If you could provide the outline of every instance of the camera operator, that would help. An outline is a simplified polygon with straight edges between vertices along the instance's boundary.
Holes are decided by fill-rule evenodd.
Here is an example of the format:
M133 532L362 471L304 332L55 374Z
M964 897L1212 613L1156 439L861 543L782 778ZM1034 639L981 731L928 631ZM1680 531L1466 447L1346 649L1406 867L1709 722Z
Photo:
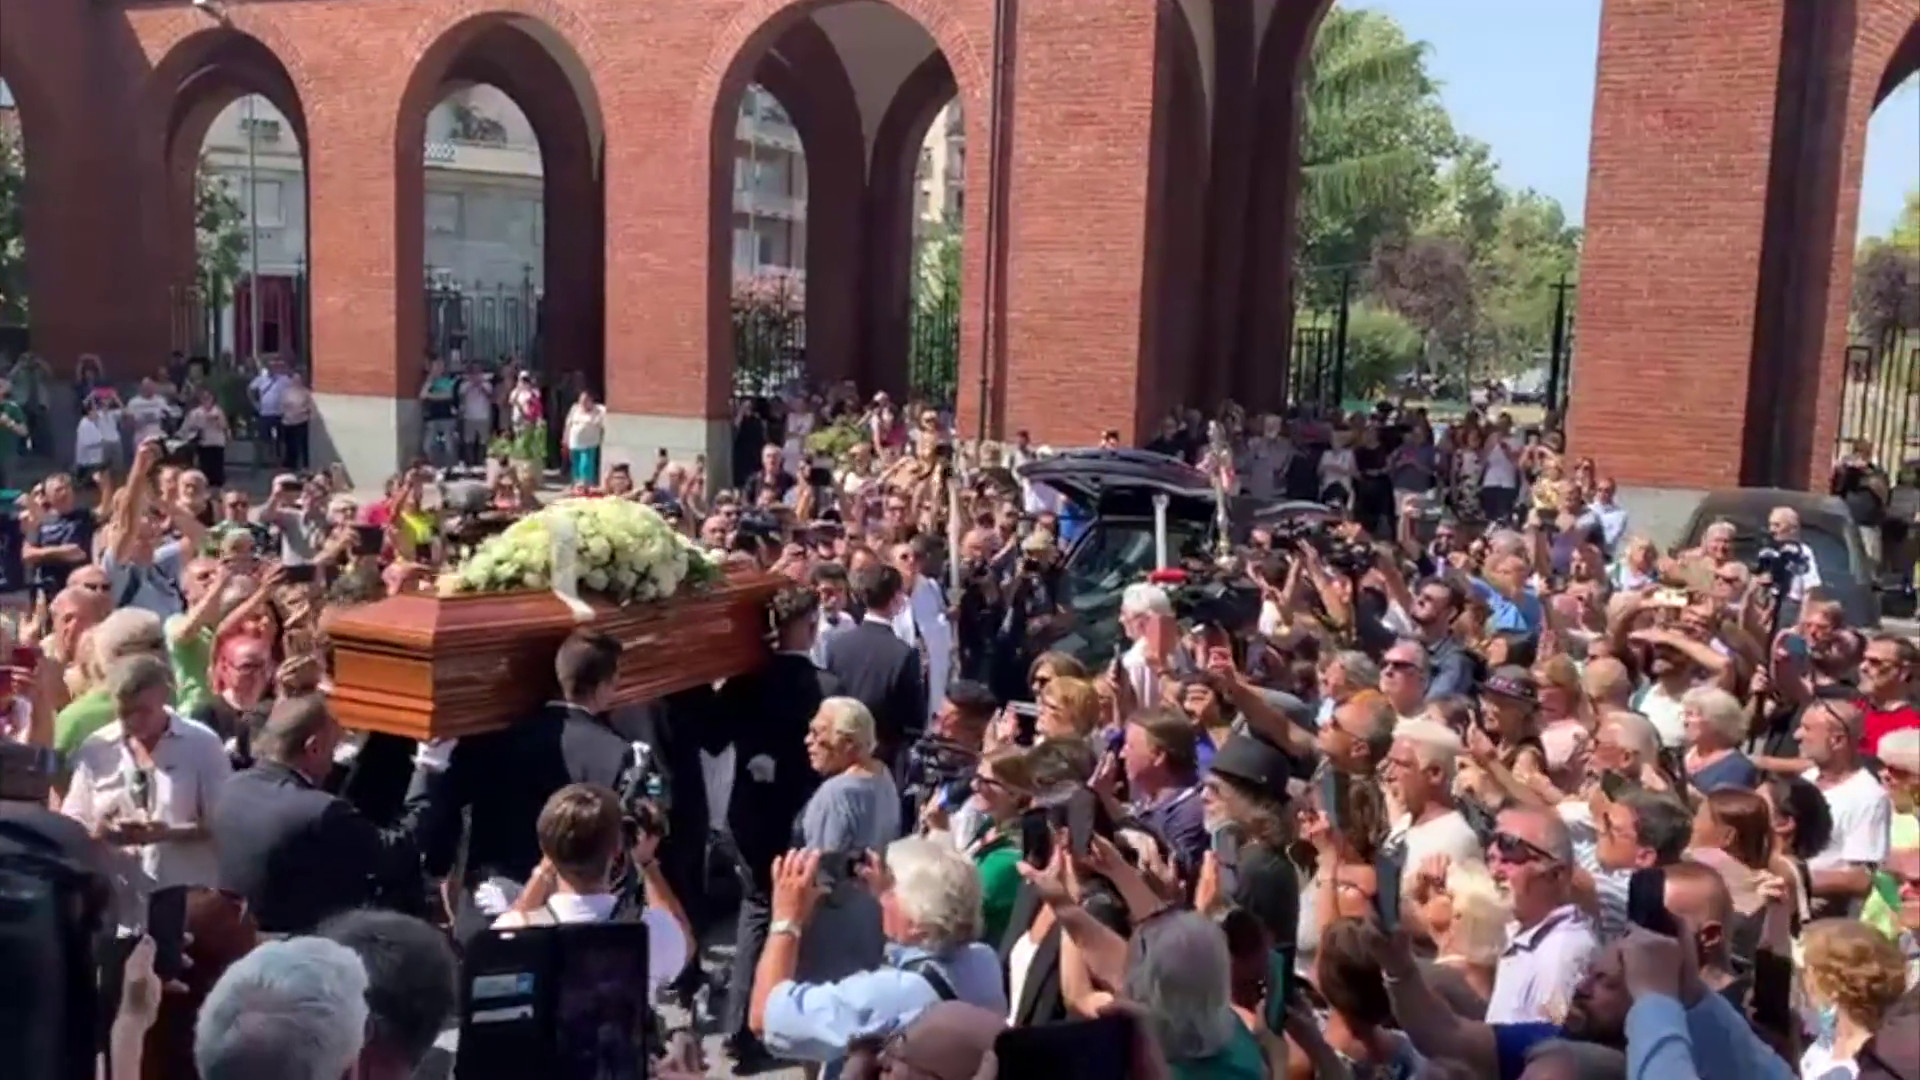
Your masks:
M990 528L975 527L963 535L960 547L960 593L954 598L950 616L958 652L958 678L993 684L996 666L1012 670L1014 663L999 664L995 652L998 631L1004 616L1004 595L1001 585L1001 576L991 563L995 536Z
M1757 553L1754 566L1755 575L1766 575L1773 584L1776 598L1781 599L1796 607L1805 599L1808 590L1822 585L1819 568L1811 550L1801 538L1801 522L1796 511L1789 507L1779 506L1770 511L1767 524L1770 542ZM1783 607L1780 617L1784 620L1793 614Z
M929 726L927 733L909 747L905 796L917 809L917 819L923 827L950 832L960 847L979 832L981 823L979 811L970 801L972 778L984 746L986 733L999 707L999 701L984 684L962 679L950 685Z
M992 648L995 659L993 688L1005 701L1023 696L1025 674L1029 663L1053 642L1065 628L1066 616L1060 604L1058 553L1053 532L1037 528L1021 542L1021 554L1004 589L1004 604Z

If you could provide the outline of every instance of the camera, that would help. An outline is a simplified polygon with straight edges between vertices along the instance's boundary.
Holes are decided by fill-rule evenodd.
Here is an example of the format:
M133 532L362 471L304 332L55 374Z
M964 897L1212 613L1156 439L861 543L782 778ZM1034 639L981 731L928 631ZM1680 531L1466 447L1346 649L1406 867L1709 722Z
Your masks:
M1769 577L1774 593L1784 594L1790 590L1794 581L1809 570L1809 559L1806 549L1796 541L1777 544L1770 544L1760 549L1756 554L1753 569L1756 576L1763 575Z
M965 746L931 735L925 735L908 746L907 781L904 794L917 805L923 805L930 800L937 800L950 809L964 802L969 793L971 780L979 759L979 754Z

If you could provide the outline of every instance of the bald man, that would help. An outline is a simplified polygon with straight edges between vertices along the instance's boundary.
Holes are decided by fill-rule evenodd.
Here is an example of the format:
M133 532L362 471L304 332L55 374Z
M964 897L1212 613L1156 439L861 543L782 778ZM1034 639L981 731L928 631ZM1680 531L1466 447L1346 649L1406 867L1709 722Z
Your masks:
M1485 1018L1491 1024L1549 1021L1553 1010L1569 1000L1591 964L1598 945L1594 925L1573 900L1574 865L1571 835L1558 813L1550 809L1514 806L1499 814L1496 833L1488 851L1488 867L1511 901L1516 928L1498 966Z
M1744 1013L1745 1000L1750 988L1750 977L1737 974L1733 966L1733 938L1737 928L1729 889L1722 874L1706 865L1689 861L1681 861L1665 867L1664 901L1669 912L1692 929L1701 978L1708 987L1726 996L1733 1005Z

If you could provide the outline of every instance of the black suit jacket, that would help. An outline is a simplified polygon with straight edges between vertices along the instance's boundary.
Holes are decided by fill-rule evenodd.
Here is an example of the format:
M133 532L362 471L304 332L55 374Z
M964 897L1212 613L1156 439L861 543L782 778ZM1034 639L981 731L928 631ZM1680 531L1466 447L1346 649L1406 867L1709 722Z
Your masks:
M380 831L349 803L316 787L305 777L281 764L262 762L227 779L211 822L221 887L244 896L263 933L309 934L319 922L334 914L366 905L374 896L375 882L390 863Z
M778 653L760 670L728 680L720 692L720 713L731 734L735 753L735 776L728 813L730 830L742 857L760 889L770 888L771 860L790 846L794 822L821 780L810 765L805 745L808 726L824 698L843 694L839 678L819 668L803 653ZM751 764L761 756L773 762L772 780L763 782L754 775Z
M865 618L858 625L829 639L824 667L842 682L844 694L860 700L874 717L882 759L892 764L892 755L923 731L927 715L927 694L918 651L900 640L889 625Z
M1069 1012L1061 994L1059 966L1060 928L1056 920L1039 942L1023 979L1019 1000L1012 1001L1011 1026L1025 1027L1076 1019ZM1011 995L1010 959L1015 943L1027 934L1044 904L1039 895L1030 885L1022 882L998 949L1002 972L1008 976L1007 992ZM1124 937L1131 932L1125 907L1110 891L1099 889L1088 893L1084 907L1097 919Z

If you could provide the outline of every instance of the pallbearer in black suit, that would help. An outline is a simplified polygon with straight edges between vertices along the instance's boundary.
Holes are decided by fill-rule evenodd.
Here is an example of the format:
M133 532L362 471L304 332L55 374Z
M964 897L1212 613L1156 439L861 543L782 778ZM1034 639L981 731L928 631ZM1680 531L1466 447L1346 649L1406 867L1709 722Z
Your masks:
M766 1054L747 1029L747 1013L754 971L769 928L772 860L790 846L796 818L821 779L810 766L805 743L808 727L823 700L843 693L838 678L816 666L809 654L819 627L817 596L811 589L796 585L776 595L770 609L777 637L775 654L762 669L729 680L721 689L719 712L731 730L735 769L728 803L731 834L740 859L743 893L723 1023L730 1050L743 1067L760 1062Z
M890 621L906 601L901 573L890 565L870 564L858 566L851 574L851 591L865 611L860 625L835 635L827 647L824 668L839 678L845 695L860 700L874 717L878 743L874 756L904 777L904 749L922 734L927 714L927 692L919 651L899 638Z

